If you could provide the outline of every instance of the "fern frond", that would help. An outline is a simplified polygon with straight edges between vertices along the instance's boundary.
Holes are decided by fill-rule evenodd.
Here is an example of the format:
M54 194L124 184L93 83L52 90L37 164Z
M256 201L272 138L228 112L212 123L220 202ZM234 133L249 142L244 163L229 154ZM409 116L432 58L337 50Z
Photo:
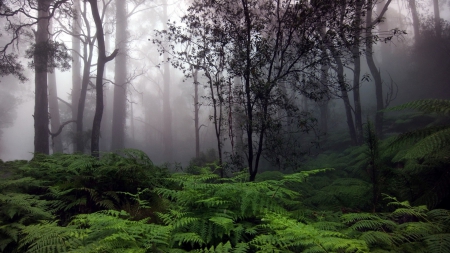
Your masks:
M410 102L397 106L386 109L384 110L387 111L395 111L407 109L411 109L418 110L425 113L436 113L446 115L450 114L450 100L432 99L425 99L423 100L418 100Z
M450 252L450 233L446 233L444 234L438 234L430 235L424 238L425 242L427 246L428 252L433 253L445 253Z
M179 247L180 246L184 243L190 243L193 247L193 245L198 244L199 246L203 246L205 243L205 242L198 234L190 232L186 232L188 233L177 233L173 235L172 239L174 242L178 242Z

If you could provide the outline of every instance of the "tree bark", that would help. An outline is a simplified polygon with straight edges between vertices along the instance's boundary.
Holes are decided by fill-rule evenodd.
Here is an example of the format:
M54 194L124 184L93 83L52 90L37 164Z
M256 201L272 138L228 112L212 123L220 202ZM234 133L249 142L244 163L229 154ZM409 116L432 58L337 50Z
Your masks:
M376 106L375 125L375 129L377 136L381 139L383 135L382 128L383 130L383 114L384 104L383 93L382 80L380 72L376 66L373 56L373 46L374 40L372 32L372 27L376 24L374 24L372 19L373 9L373 0L368 0L366 12L366 40L366 59L371 73L374 79L375 84ZM385 9L389 5L391 1L389 0L385 5ZM382 11L378 19L381 19L383 13Z
M83 123L84 113L86 98L87 88L89 84L90 78L90 70L92 63L94 46L95 40L91 37L91 33L90 29L89 20L86 15L86 1L84 5L83 19L86 24L86 38L85 42L83 46L83 73L82 78L77 111L76 136L76 151L80 153L84 153L85 148L85 144L83 130Z
M48 54L38 54L37 49L34 54L35 70L35 98L34 121L34 129L35 133L34 140L34 153L49 154L49 136L48 129L49 125L47 83L47 76ZM35 36L36 47L48 43L49 35L48 29L49 25L49 14L49 7L52 0L38 0L38 18L37 29Z
M357 145L357 135L353 121L352 110L349 97L348 98L348 93L347 88L345 82L344 73L344 69L343 64L341 59L337 54L337 52L333 52L333 56L336 62L339 87L341 92L341 97L344 103L344 107L345 109L348 128L352 143L352 145Z
M198 77L198 69L194 69L196 70L193 70L194 90L194 115L195 135L195 154L196 158L199 158L200 154L200 143L199 139L200 137L199 114L199 110L200 104L199 106L198 89L198 84L199 86Z
M96 90L96 108L93 123L91 139L91 155L98 158L99 156L99 144L101 123L103 112L104 107L103 100L103 79L104 69L107 62L112 60L119 53L117 48L110 56L106 56L106 51L105 46L103 26L102 21L100 17L98 8L97 4L97 0L88 0L89 4L90 3L92 15L95 23L96 29L96 35L98 46L97 73L95 86Z
M126 120L127 84L127 33L127 8L126 1L122 0L116 0L116 46L120 51L120 52L115 59L115 77L113 110L112 133L111 146L111 150L124 149Z
M408 4L411 11L412 18L413 22L414 35L414 39L416 43L420 40L420 23L418 14L416 6L416 1L414 0L408 0Z
M73 60L72 65L72 91L71 95L72 107L71 106L72 112L72 120L77 120L78 105L80 96L82 79L81 78L81 60L79 55L81 52L81 43L79 37L76 35L79 35L81 31L80 22L81 15L80 14L81 10L80 5L80 0L74 0L74 7L73 7L75 11L72 22L72 32L74 36L72 36L72 49L73 51L72 56ZM73 147L73 151L78 150L76 145L77 141L76 134L74 134ZM77 133L76 132L76 125L73 132Z
M440 17L439 4L439 0L433 0L434 11L434 15L435 29L436 37L439 39L441 39L442 33L442 29L440 19L441 19Z
M351 49L354 62L353 83L353 94L354 110L355 124L356 140L356 144L359 145L363 144L364 139L363 137L362 114L360 95L360 91L361 59L359 50L360 48L360 42L362 17L361 14L363 6L363 0L359 0L356 2L355 39L354 44Z
M56 132L60 127L60 117L59 106L57 96L57 89L56 76L53 68L49 70L48 77L48 86L49 106L50 124L51 128L51 132ZM63 148L61 134L56 136L52 136L52 147L53 153L63 153ZM53 31L53 27L52 22L50 19L49 30L51 34ZM50 40L52 37L50 34Z

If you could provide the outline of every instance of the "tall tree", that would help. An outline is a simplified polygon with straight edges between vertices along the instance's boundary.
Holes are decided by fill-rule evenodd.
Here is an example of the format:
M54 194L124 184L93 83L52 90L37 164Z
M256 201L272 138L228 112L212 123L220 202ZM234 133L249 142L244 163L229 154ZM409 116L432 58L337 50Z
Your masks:
M49 40L49 33L48 29L49 25L50 8L51 0L38 0L38 18L37 29L35 35L36 49L34 53L35 75L35 107L33 116L34 118L34 128L35 132L34 141L34 152L36 153L49 154L49 140L48 127L49 123L48 110L47 76L48 54L48 50L46 50Z
M163 86L164 84L163 91L163 136L164 154L164 158L167 161L171 161L173 154L173 146L172 123L172 114L170 97L171 85L170 66L169 62L165 62L163 66ZM169 21L168 12L168 4L165 0L162 6L163 8L162 18L164 31L167 29L167 22ZM166 61L169 57L167 50L163 54L164 61L165 59Z
M436 37L439 39L442 37L442 28L440 15L439 4L439 0L433 0L434 14L434 20Z
M383 111L382 111L385 107L383 95L383 85L382 81L381 74L375 63L373 49L373 45L375 38L372 31L373 27L381 21L390 4L392 0L387 0L383 8L379 14L375 19L372 18L373 14L374 4L373 0L368 0L367 4L366 13L366 36L365 40L366 48L366 59L371 73L374 79L375 87L376 104L375 125L375 131L379 138L382 138L383 131Z
M81 13L80 0L73 0L74 6L73 4L74 11L72 23L72 60L72 81L71 102L72 120L77 120L78 112L78 105L80 98L82 82L81 75L81 61L80 54L82 53L81 48L81 42L80 38L81 34ZM77 141L77 134L74 134L74 139L73 141L74 145L73 150L81 151L76 147ZM73 132L76 133L77 126L75 127ZM75 125L78 126L78 124Z
M123 0L116 0L116 41L115 45L120 51L115 59L115 77L113 110L112 129L111 150L124 149L126 120L127 96L127 54L128 52L127 43L128 38L127 33L128 16L127 18L127 1Z
M103 101L103 78L104 70L106 63L114 59L118 52L117 48L112 54L107 57L106 52L104 37L103 23L99 13L99 9L96 0L87 0L90 4L91 8L91 12L95 23L96 29L96 34L98 49L97 68L97 72L95 85L96 95L96 105L95 114L93 122L91 141L91 155L95 157L99 157L99 149L100 129L104 106Z
M420 22L416 4L416 0L406 0L408 1L408 5L410 9L413 23L414 34L414 38L415 42L416 42L420 40Z
M52 133L56 133L59 129L61 124L60 118L60 114L58 101L58 97L56 77L54 68L50 68L48 74L48 86L49 106L50 128ZM52 144L51 142L53 153L63 153L63 147L61 135L52 136ZM50 31L50 39L54 38L53 37L53 20L50 20L49 33Z

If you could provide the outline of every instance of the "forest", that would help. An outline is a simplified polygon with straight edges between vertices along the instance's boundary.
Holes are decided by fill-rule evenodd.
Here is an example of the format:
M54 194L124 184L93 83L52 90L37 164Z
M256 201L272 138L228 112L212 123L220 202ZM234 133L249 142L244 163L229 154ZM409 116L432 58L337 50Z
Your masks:
M450 0L0 0L0 252L10 253L31 252L55 253L62 252L224 252L361 253L365 252L450 253Z

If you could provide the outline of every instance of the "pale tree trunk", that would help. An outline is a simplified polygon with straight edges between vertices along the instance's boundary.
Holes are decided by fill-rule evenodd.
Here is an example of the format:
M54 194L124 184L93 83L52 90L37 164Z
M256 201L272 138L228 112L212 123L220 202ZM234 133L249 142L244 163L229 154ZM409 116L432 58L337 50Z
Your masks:
M84 2L84 6L83 19L86 24L86 38L85 42L83 46L83 72L81 84L81 89L79 95L79 100L77 105L76 130L76 152L84 153L85 147L83 128L83 122L86 97L87 90L90 79L90 69L92 64L94 45L94 40L91 36L91 32L89 22L89 20L86 15L86 2Z
M47 74L48 54L43 54L36 51L34 55L35 69L35 98L34 121L34 130L35 134L34 139L34 153L49 154L49 132L48 134L49 125L47 83ZM37 29L35 36L36 48L43 46L48 43L49 35L48 29L49 25L49 19L44 17L49 17L49 6L52 0L38 0L38 18Z
M78 103L79 101L81 89L81 61L80 57L81 51L81 46L80 40L78 36L81 30L80 25L81 20L80 10L81 12L80 4L80 0L74 0L74 5L73 7L75 11L74 16L72 22L73 26L72 27L72 33L76 36L72 36L72 51L73 49L72 58L73 59L72 66L72 91L71 95L72 107L71 106L72 112L72 120L77 120ZM74 133L73 148L74 152L76 150L76 146L77 140L76 136ZM76 126L73 132L76 133Z
M413 23L414 35L414 39L416 43L420 40L420 23L418 14L416 6L416 1L414 0L408 0L408 4L411 11L411 14Z
M198 69L194 69L196 70L193 70L194 90L194 115L195 135L195 154L196 158L199 158L200 154L200 142L199 140L200 136L199 115L199 106L200 108L198 93L198 84L199 86L198 77Z
M163 77L164 88L163 86L163 138L164 152L163 156L166 161L171 161L173 156L173 147L172 124L172 114L170 102L170 87L171 83L170 72L170 67L168 62L165 62L163 68L164 72ZM163 6L163 14L162 18L163 22L163 26L166 31L167 27L168 15L167 10L168 6L166 2ZM167 61L168 57L169 57L167 51L163 52L164 61Z
M56 77L54 69L49 69L48 78L48 86L49 106L49 110L51 130L52 133L56 133L60 127L60 115L58 102L57 95L57 88ZM53 153L62 153L63 151L62 139L60 134L52 138L52 145ZM52 20L50 21L49 32L53 32ZM50 38L51 40L51 35Z
M441 39L442 33L442 29L440 19L441 19L440 16L439 4L439 0L433 0L434 11L434 15L435 29L436 35L438 39Z
M100 17L98 8L97 4L97 0L88 0L91 6L91 10L93 18L95 23L96 29L96 34L98 46L97 73L95 86L96 90L96 106L94 118L93 123L91 141L91 155L95 157L99 157L99 144L101 123L103 112L104 107L103 100L103 81L104 69L107 62L112 60L117 55L118 51L117 48L110 56L106 56L106 51L105 47L104 34L102 21Z
M112 133L111 146L111 150L116 150L124 148L125 137L126 117L127 78L127 8L126 1L122 0L116 0L116 46L120 51L120 52L115 59L115 77L113 110Z

